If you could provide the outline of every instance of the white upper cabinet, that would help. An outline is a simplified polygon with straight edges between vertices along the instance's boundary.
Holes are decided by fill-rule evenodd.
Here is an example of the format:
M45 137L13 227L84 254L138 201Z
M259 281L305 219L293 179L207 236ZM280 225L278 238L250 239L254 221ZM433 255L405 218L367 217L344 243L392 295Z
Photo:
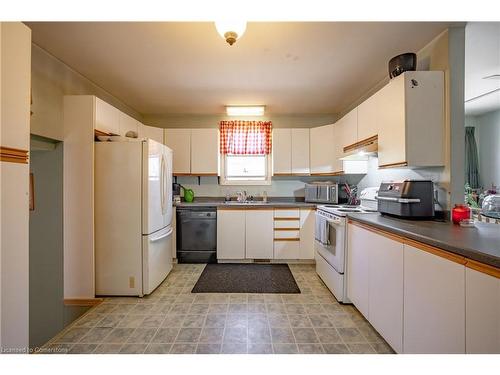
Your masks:
M357 142L358 122L358 108L355 108L345 115L342 119L341 135L340 137L341 141L342 149L347 146L351 145Z
M476 271L475 269L466 268L466 291L465 295L466 305L466 352L474 354L500 354L500 278Z
M120 111L114 107L99 98L95 97L95 117L95 129L108 133L119 135L120 133Z
M138 129L139 137L142 138L146 138L151 139L162 144L164 143L164 129L162 128L154 127L145 125L141 123L138 123Z
M378 113L378 155L379 167L404 166L444 166L444 73L439 71L414 71L406 72L390 81L380 92L377 101Z
M5 147L15 148L25 150L29 150L30 99L31 81L31 30L20 22L4 22L0 24L1 30L1 79L0 83L1 91L0 97L1 99L1 145Z
M191 170L191 166L190 162L191 156L191 129L165 129L165 145L173 150L173 174L190 174Z
M310 174L310 130L307 128L298 128L296 129L291 129L291 170L292 174Z
M465 353L465 268L463 264L456 263L444 258L405 244L404 251L404 352L410 354L428 353L443 354L450 354Z
M380 90L373 95L358 106L357 136L357 142L370 138L374 136L378 135L379 107L379 101L381 93Z
M287 175L295 174L306 175L310 174L309 151L309 128L303 128L291 129L289 128L280 128L276 129L273 129L273 174L278 175L282 174Z
M119 135L124 136L128 133L126 132L132 131L138 134L138 125L137 120L136 120L130 116L122 112L119 112Z
M191 174L198 175L218 175L219 157L219 131L215 128L209 128L205 129L191 129Z
M291 129L283 128L279 128L277 129L273 129L272 145L273 163L273 174L275 175L284 174L288 175L292 173L292 165L291 161L292 155L292 136Z
M312 174L329 174L335 172L334 167L334 149L336 140L334 140L334 124L327 125L313 128L310 129L310 166Z

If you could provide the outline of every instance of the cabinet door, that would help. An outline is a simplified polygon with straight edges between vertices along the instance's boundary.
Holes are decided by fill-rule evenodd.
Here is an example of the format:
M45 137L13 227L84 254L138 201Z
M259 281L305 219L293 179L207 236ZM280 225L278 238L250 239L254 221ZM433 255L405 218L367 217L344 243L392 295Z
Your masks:
M95 117L96 115L95 127L96 129L107 133L116 134L116 135L120 134L120 125L119 127L120 119L120 111L114 107L100 99L96 97L95 100Z
M214 128L208 129L191 129L191 174L203 174L218 175L219 149L219 144L218 129Z
M273 242L274 228L273 226L274 210L250 210L252 209L246 211L246 259L273 259Z
M311 173L321 174L322 173L330 173L334 172L334 145L335 143L333 130L334 124L322 126L310 129L310 161Z
M165 129L165 142L166 146L173 150L173 174L191 174L191 129Z
M463 265L405 244L404 247L404 341L403 345L405 353L431 353L435 354L454 353L465 353L465 270Z
M358 116L357 139L358 142L365 139L369 138L378 134L378 123L379 109L380 111L378 100L380 96L380 90L358 106Z
M373 326L384 338L397 353L402 353L403 349L403 263L404 245L400 242L395 241L384 236L373 233L366 233L371 239L367 246L369 253L369 321Z
M340 119L339 121L334 124L333 129L334 138L333 151L334 155L333 168L334 172L343 172L343 161L339 159L344 156L343 149L343 139L345 123L344 119Z
M347 293L349 298L360 312L367 318L369 313L369 266L368 251L371 247L373 236L370 232L361 228L348 224L348 261L347 265L348 285L348 289Z
M282 239L280 240L274 240L274 259L279 259L288 260L299 259L299 241L286 241Z
M273 174L277 175L280 174L286 174L288 175L292 173L291 159L292 157L292 142L291 129L273 129L273 146L272 144L273 150L272 149L273 159Z
M0 97L1 101L0 105L1 109L1 146L8 147L24 150L29 150L30 144L29 132L30 126L30 100L31 78L31 33L30 29L20 22L3 22L0 26L2 28L1 39L1 80L0 85L1 93Z
M379 111L378 136L378 159L379 167L387 166L393 164L406 163L406 141L405 118L405 106L404 83L403 77L397 77L390 81L389 84L380 90L380 95L378 99Z
M132 131L136 133L137 135L138 131L138 127L137 120L136 120L130 116L122 112L119 112L119 134L123 136L124 136L128 133L126 132Z
M149 126L142 124L139 123L139 137L142 138L146 138L151 139L162 144L164 144L164 129L162 128L155 127Z
M475 354L500 353L500 279L474 270L466 267L466 293L465 297L466 303L466 352Z
M291 170L292 174L310 174L310 154L310 130L306 128L300 128L298 129L291 129Z
M300 209L300 232L299 255L299 259L307 259L309 260L314 259L314 241L315 219L315 209Z
M162 144L164 144L164 128L161 128L149 126L147 128L148 138L152 139Z
M356 106L356 108L352 110L348 113L342 118L343 122L343 126L341 127L342 133L341 137L342 145L342 149L347 146L351 145L357 142L358 111Z
M230 260L245 259L245 210L217 210L217 258Z

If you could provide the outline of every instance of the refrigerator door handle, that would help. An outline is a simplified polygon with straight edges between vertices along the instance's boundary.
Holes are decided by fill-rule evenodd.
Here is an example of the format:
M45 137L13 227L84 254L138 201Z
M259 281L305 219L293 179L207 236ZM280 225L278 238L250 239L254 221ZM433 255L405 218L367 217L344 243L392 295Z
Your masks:
M164 214L164 169L164 163L165 163L163 155L161 156L160 169L160 199L161 209L161 213Z
M166 233L162 234L157 237L150 238L150 242L155 242L160 240L169 236L173 233L173 228L170 228Z

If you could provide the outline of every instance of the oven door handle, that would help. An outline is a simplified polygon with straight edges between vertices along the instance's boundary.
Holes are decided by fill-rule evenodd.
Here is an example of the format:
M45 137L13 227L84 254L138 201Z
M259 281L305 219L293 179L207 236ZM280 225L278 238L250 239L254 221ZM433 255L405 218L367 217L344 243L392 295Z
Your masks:
M388 201L402 203L419 203L421 200L417 198L402 198L378 196L375 198L378 200L384 201Z

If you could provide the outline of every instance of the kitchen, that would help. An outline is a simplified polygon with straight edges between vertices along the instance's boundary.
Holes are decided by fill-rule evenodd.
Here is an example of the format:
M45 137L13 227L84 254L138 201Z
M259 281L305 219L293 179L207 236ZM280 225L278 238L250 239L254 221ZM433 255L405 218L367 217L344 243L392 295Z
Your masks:
M2 216L22 205L25 215L1 227L13 249L24 249L22 261L2 248L2 348L37 348L38 353L127 354L500 354L500 241L497 182L483 168L484 157L464 152L468 120L483 135L483 112L463 112L468 99L461 88L469 78L468 29L480 33L481 23L417 22L379 23L244 22L242 29L212 22L148 23L2 22L2 69L2 108L30 97L30 102L4 115L26 125L23 135L2 129L2 173L31 180L24 191L2 184ZM319 33L333 42L331 51L309 41ZM500 36L499 23L488 23L486 33L493 39ZM488 177L474 184L464 167ZM487 135L479 138L479 155L488 152ZM8 169L23 157L21 177ZM8 293L7 285L19 285L19 294ZM125 60L128 48L134 48L138 55ZM259 55L267 56L266 67L259 65ZM15 86L18 97L3 94ZM170 45L170 52L157 47L163 43ZM360 55L349 53L354 43ZM275 36L262 45L265 34Z

